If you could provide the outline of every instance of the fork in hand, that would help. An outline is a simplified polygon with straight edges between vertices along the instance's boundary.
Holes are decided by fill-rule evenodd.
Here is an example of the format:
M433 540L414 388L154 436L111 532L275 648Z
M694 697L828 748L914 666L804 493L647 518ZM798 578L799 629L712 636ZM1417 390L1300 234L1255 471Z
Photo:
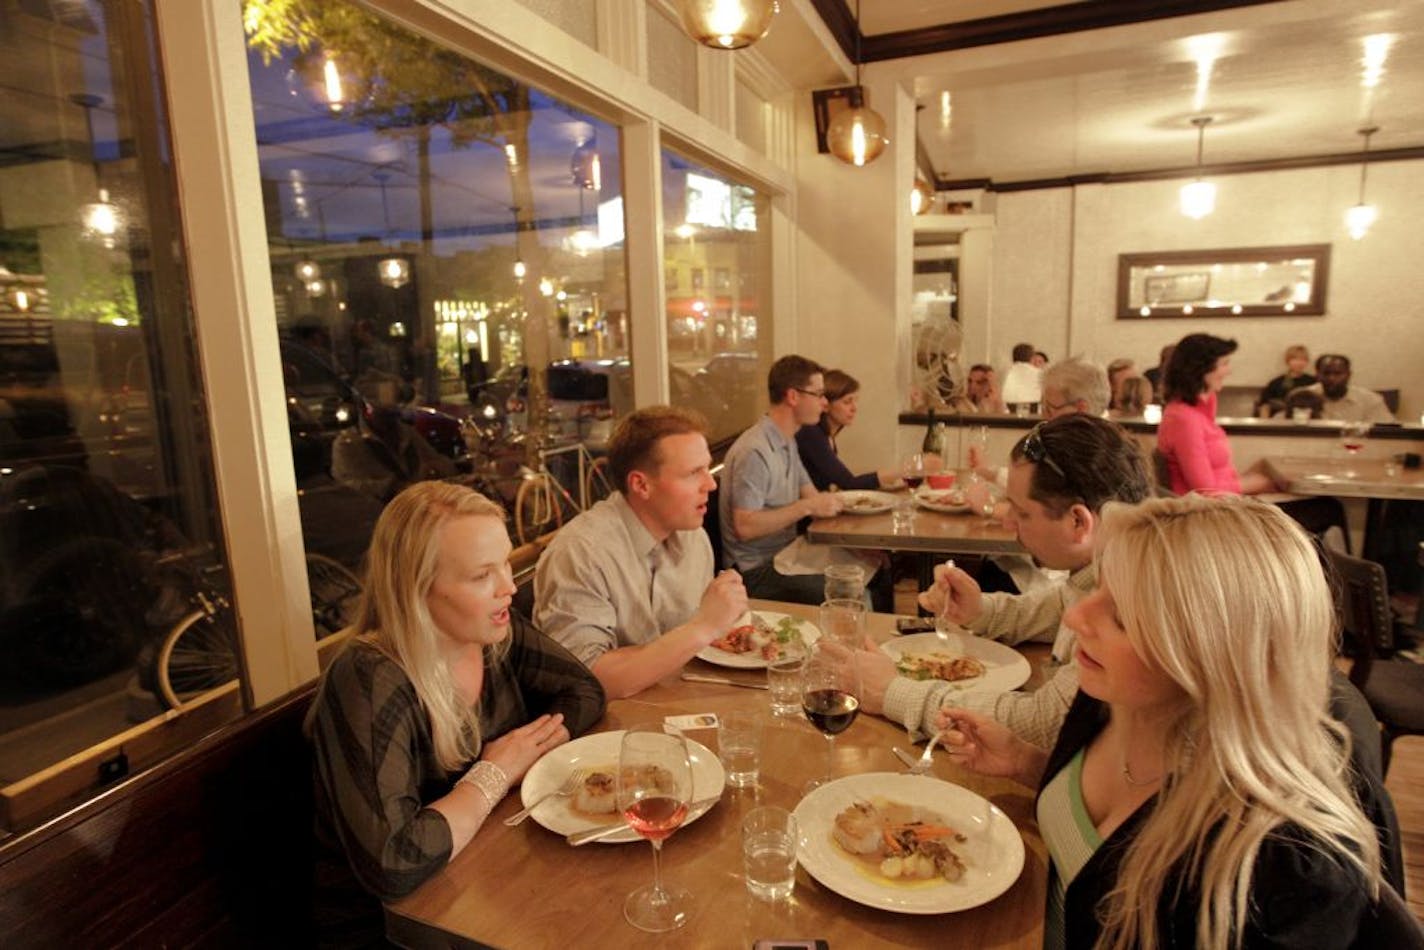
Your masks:
M559 787L541 796L529 805L503 821L506 826L516 826L522 822L542 803L552 797L567 797L574 794L587 775L589 770L585 769L576 769L569 775Z

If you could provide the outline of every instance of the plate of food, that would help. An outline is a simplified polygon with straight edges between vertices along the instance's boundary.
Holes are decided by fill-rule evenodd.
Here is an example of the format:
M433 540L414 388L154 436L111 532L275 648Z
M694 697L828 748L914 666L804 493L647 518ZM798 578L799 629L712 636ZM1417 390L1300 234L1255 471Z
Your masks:
M797 858L809 874L828 889L867 906L904 913L935 914L964 910L990 902L1008 889L1022 872L1026 853L1020 832L1000 809L982 797L962 787L933 778L899 773L868 773L836 779L806 794L794 811L802 835Z
M950 632L945 634L933 633L914 634L896 638L881 644L881 650L895 660L898 673L913 679L939 679L965 690L991 690L997 692L1012 690L1026 682L1031 674L1031 667L1023 655L1005 644L968 634Z
M885 492L869 490L848 490L839 492L837 496L843 502L843 514L871 515L887 512L895 507L896 499L894 495Z
M920 506L929 510L944 513L962 513L972 511L961 488L952 488L941 490L936 490L923 486L914 493L914 501Z
M520 796L525 807L559 788L572 772L584 773L575 793L568 797L551 795L530 813L530 817L548 830L564 835L608 825L620 820L615 798L615 776L624 729L587 735L550 750L529 769L521 783ZM692 801L704 800L720 794L725 786L725 772L717 756L706 747L690 738L686 740L693 773ZM597 840L607 843L624 843L644 840L630 828ZM716 804L716 802L688 811L684 825L694 821Z
M757 610L751 611L725 635L701 650L696 656L712 664L732 668L759 669L797 649L803 649L821 636L819 628L809 621L778 612Z

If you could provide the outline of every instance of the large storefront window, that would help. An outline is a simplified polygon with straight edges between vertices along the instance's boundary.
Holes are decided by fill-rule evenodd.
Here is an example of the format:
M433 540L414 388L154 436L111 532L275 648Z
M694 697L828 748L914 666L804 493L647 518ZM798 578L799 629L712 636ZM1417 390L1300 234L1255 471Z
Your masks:
M771 343L769 199L766 195L665 150L662 157L663 172L665 308L669 353L670 389L674 403L696 407L709 417L713 441L732 436L751 423L765 407Z
M101 747L125 730L220 687L227 716L238 712L236 633L216 504L204 402L181 260L171 161L147 4L90 2L5 4L0 21L0 56L6 64L6 94L0 101L0 586L0 787L0 824L25 825L54 802L12 796L13 783L82 751ZM140 767L160 753L148 741L101 751L78 785ZM188 665L193 628L209 636L201 651L205 675L194 681Z
M376 513L400 487L422 478L464 476L514 509L522 470L547 462L573 497L581 494L576 453L554 451L582 444L585 464L601 452L617 416L632 406L619 130L602 120L347 3L310 4L299 18L291 5L247 0L245 17L273 278L307 549L353 566L360 561Z

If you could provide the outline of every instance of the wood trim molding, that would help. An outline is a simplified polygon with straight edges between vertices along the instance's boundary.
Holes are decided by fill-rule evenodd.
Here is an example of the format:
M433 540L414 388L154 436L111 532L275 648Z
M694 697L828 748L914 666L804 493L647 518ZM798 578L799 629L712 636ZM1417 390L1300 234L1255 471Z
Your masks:
M1126 0L1085 0L1081 2L1053 6L1010 14L949 23L918 29L866 36L862 40L863 62L874 62L1024 40L1277 2L1282 0L1169 0L1148 4ZM826 6L840 6L846 18L850 16L844 0L812 0L829 27ZM832 31L846 48L838 30L832 26Z
M847 0L810 0L820 18L840 47L844 55L854 63L855 55L855 43L858 30L854 17Z
M1361 163L1362 157L1359 151L1322 155L1293 157L1201 166L1200 170L1194 165L1126 172L1098 172L1069 176L1008 182L997 182L985 178L956 180L937 178L935 184L936 191L973 190L977 189L1001 193L1070 187L1085 184L1114 184L1210 176L1215 176L1291 170ZM1370 163L1424 159L1424 146L1408 146L1370 152L1366 161Z

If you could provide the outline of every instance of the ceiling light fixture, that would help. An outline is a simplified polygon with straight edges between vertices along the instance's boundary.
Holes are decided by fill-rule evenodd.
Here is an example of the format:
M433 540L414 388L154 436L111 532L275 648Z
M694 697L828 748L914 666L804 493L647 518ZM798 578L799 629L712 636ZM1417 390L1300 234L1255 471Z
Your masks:
M377 267L380 282L393 289L398 289L410 281L410 264L404 257L394 256L379 261ZM391 176L385 171L376 171L373 176L380 183L384 225L388 236L390 232L386 187L387 179Z
M681 18L685 31L699 43L717 50L736 50L752 45L767 33L773 19L779 10L777 0L683 0L679 5Z
M850 90L847 107L838 113L828 126L826 136L827 145L832 154L842 161L860 167L876 159L884 150L889 140L885 137L886 124L884 118L865 104L864 88L861 83L861 47L860 4L857 0L855 19L855 84Z
M1368 154L1371 136L1379 130L1379 126L1365 126L1356 131L1364 139L1361 160L1358 203L1346 211L1345 218L1346 226L1352 238L1358 240L1363 238L1377 219L1377 210L1374 205L1365 203L1366 178L1368 163Z
M1180 209L1182 214L1193 219L1200 219L1212 213L1214 209L1216 196L1216 184L1202 180L1201 173L1203 156L1204 130L1214 119L1210 116L1199 116L1191 119L1191 123L1197 128L1198 136L1196 159L1197 178L1192 182L1183 186L1180 191Z
M108 189L101 186L97 188L98 201L85 204L79 209L84 237L100 242L105 248L112 249L116 246L116 237L121 225L121 217L118 207L111 202ZM76 93L69 97L70 101L84 109L87 134L96 187L100 180L100 165L97 151L93 120L93 109L103 103L101 96L85 93Z
M910 195L910 210L913 215L920 215L929 211L934 200L935 192L931 185L926 180L917 177Z

